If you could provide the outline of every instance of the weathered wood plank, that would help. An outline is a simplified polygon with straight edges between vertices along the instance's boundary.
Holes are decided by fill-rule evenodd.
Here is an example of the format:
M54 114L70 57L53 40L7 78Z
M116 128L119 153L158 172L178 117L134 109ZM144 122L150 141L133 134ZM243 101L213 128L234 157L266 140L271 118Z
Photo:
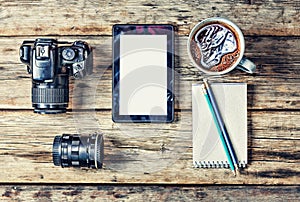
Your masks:
M195 183L222 184L295 184L299 182L299 155L300 143L299 112L252 112L248 123L249 127L249 164L247 168L241 171L241 175L235 178L231 176L230 169L193 169L192 164L192 148L191 115L189 111L178 114L178 121L172 124L117 124L112 122L110 111L97 112L96 114L88 113L86 117L82 116L77 117L70 113L53 116L41 116L28 111L1 111L0 116L0 125L1 129L0 142L0 153L1 169L0 176L1 182L46 182L59 183L63 182L102 183L109 183L113 182L126 183L174 183L191 184ZM66 133L75 133L79 131L91 131L99 129L105 134L105 164L104 169L98 171L83 169L64 169L53 166L51 153L52 149L52 142L55 135Z
M262 80L257 77L249 77L245 75L241 75L239 78L238 75L235 77L229 77L219 78L217 82L247 82L248 86L248 109L296 109L300 108L299 92L300 82L295 79L290 79L285 82ZM89 81L96 86L89 85L82 89L74 87L86 82L84 81L75 81L76 85L70 85L70 98L69 109L74 109L87 107L93 109L111 109L112 104L111 91L111 80L96 76L95 80ZM31 82L30 78L21 78L18 80L0 80L1 89L0 96L0 109L32 109L31 104ZM201 77L198 77L198 79L193 81L184 80L184 78L179 78L182 80L177 82L175 89L175 109L191 109L191 84L200 82ZM81 92L84 91L86 96L86 105L80 104L73 105L73 97L82 96L77 92ZM111 69L108 69L105 75L109 75L110 78Z
M74 1L35 0L9 1L0 0L0 163L0 184L7 183L0 187L0 199L6 201L26 201L30 200L43 201L61 200L72 201L97 199L103 201L141 201L146 199L152 201L242 200L264 200L268 201L299 200L300 162L300 133L299 122L300 96L299 92L300 82L300 23L300 1L283 1L240 0L236 1L214 0L209 2L173 1L138 1L130 0L116 2ZM194 25L201 20L213 16L227 17L240 26L246 37L246 55L258 65L258 72L251 76L237 71L214 80L228 82L248 82L248 146L249 164L237 177L233 177L228 169L196 169L192 167L191 98L191 84L197 82L202 78L197 69L193 67L186 53L187 36ZM177 40L176 65L177 80L176 91L176 121L171 124L119 124L111 122L111 26L117 23L170 23L178 26L179 39ZM25 67L19 61L18 50L23 40L35 38L39 36L48 36L70 41L78 39L88 41L94 48L95 73L92 80L71 81L70 90L71 101L68 113L51 116L32 114L30 97L31 81ZM105 136L105 161L104 168L100 170L79 169L55 167L52 163L52 142L55 135L66 133L90 132L101 129ZM91 96L83 106L73 105L81 94ZM76 84L86 82L87 86L78 96ZM77 113L76 108L97 109L86 112ZM97 101L95 106L92 97ZM211 185L205 187L199 184Z
M300 198L299 190L299 186L204 186L198 187L186 186L136 186L132 185L128 186L121 185L117 186L102 185L94 186L89 186L75 185L63 186L53 185L49 186L43 185L39 186L35 185L2 185L0 188L0 199L3 201L9 201L13 200L20 201L86 201L94 200L107 201L172 201L196 201L200 200L209 201L221 201L225 200L234 201L242 201L246 199L249 201L292 201L296 201Z
M248 57L256 63L259 67L259 73L267 73L262 69L261 65L270 64L286 64L284 65L298 64L299 60L299 51L300 47L299 36L293 37L275 37L253 36L245 37L246 45L245 56ZM83 40L88 42L94 49L94 67L96 72L99 67L106 67L112 64L112 36L47 36L49 38L53 38L64 41L68 41ZM0 52L1 56L0 61L1 66L9 64L21 64L19 57L19 48L24 40L34 40L40 36L30 36L24 37L0 37ZM192 71L192 65L187 52L187 43L188 37L184 36L177 36L175 42L175 60L177 68L184 67L190 67L189 71ZM18 74L23 73L23 69L12 69ZM289 73L284 71L278 71L272 73Z
M300 79L299 57L300 47L300 40L296 37L248 37L249 45L246 55L250 57L258 66L257 73L253 75L248 75L237 70L229 74L216 79L217 81L232 82L247 82L249 86L248 91L249 109L300 109L299 95ZM31 90L31 82L30 75L27 74L25 66L19 62L18 50L20 45L25 38L18 37L12 38L0 38L0 52L3 57L0 57L0 85L2 90L0 93L0 108L5 109L31 109L31 104L30 92ZM111 37L79 37L79 39L88 41L94 48L94 71L93 80L85 80L92 82L85 91L91 96L95 96L96 103L95 108L100 109L111 109ZM201 80L201 76L199 72L191 63L188 58L186 51L186 45L187 37L180 37L177 42L178 46L177 52L176 73L177 80L175 95L177 99L176 109L191 109L191 85ZM77 80L70 83L81 83L86 82L83 80ZM70 97L72 97L74 86L70 85L71 90ZM63 40L75 40L75 38L59 38ZM72 103L69 107L72 108ZM255 53L258 49L260 51Z
M300 28L299 21L300 15L299 10L300 6L298 1L248 1L244 0L234 1L219 1L215 0L207 2L186 1L182 0L178 1L159 1L153 2L148 0L140 2L141 1L130 0L114 2L108 1L70 1L66 2L62 1L58 2L53 0L49 1L42 0L32 1L7 1L1 0L0 25L0 35L4 36L27 35L111 35L111 25L118 23L170 23L178 25L180 35L187 35L192 27L197 23L205 18L216 16L222 16L230 19L239 25L244 31L246 35L289 35L300 36Z

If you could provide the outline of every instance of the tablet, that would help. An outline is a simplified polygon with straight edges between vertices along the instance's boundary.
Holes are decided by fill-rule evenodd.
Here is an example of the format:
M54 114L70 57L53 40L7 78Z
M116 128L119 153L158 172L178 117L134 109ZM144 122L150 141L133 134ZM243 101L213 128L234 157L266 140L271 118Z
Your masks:
M126 24L122 25L113 25L113 60L112 107L112 118L114 122L172 122L174 119L174 96L173 92L174 80L174 27L171 25L139 25Z

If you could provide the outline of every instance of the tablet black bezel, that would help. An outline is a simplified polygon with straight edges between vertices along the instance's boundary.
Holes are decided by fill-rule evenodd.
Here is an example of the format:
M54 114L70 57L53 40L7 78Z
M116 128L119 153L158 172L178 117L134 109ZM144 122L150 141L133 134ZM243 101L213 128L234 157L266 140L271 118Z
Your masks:
M166 122L168 123L174 121L174 91L173 93L174 85L174 26L166 24L118 24L113 26L112 32L113 38L113 57L112 74L113 78L112 87L112 120L115 122L145 122L147 123L152 122L157 123L162 122ZM120 35L124 34L137 35L167 35L167 92L167 115L119 115L119 99L120 97L118 84L120 79ZM149 28L156 33L155 34L148 32ZM140 31L142 27L143 32ZM137 34L137 28L139 31Z

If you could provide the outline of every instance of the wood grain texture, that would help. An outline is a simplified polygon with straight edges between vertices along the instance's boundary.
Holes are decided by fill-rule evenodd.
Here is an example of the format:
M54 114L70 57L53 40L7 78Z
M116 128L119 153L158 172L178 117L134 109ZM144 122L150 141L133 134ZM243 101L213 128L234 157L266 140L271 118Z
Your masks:
M300 96L299 92L300 82L300 59L299 55L300 49L300 37L247 37L248 44L245 55L253 60L257 65L257 72L253 75L245 74L236 69L230 74L214 79L219 82L247 82L248 86L248 91L249 109L300 109ZM0 57L0 85L2 89L0 93L0 109L31 109L31 79L29 74L27 74L25 65L20 63L18 55L18 50L22 41L29 38L19 37L12 38L0 38L0 52L3 57ZM76 96L73 90L79 84L83 83L86 87L84 90L86 94L93 98L92 106L97 109L111 109L111 37L78 37L80 38L59 37L59 39L72 41L81 39L89 42L94 49L94 73L90 79L76 80L70 82L77 85L70 85L70 97ZM175 74L176 78L175 94L176 98L176 109L191 109L191 85L200 81L202 77L198 70L192 65L188 57L186 49L187 37L179 37L177 41L176 62ZM73 108L71 98L70 108Z
M0 159L2 168L0 175L1 182L11 182L22 183L26 182L63 183L145 183L216 184L297 184L299 180L299 159L300 143L299 112L252 112L249 116L249 153L249 164L247 168L241 171L241 175L235 178L231 174L229 169L195 169L192 165L192 144L191 117L190 112L181 112L178 116L178 121L171 124L141 124L137 125L131 124L117 124L112 122L110 111L105 111L93 113L89 112L85 118L81 113L79 120L70 113L53 116L41 116L30 111L19 111L14 112L8 111L1 111ZM63 168L53 166L51 153L52 149L52 143L54 136L64 133L75 133L79 131L86 131L84 124L86 120L90 122L94 118L95 122L88 128L100 128L105 138L105 162L104 169L98 170Z
M194 25L205 18L219 16L228 18L240 26L246 35L270 35L285 36L289 35L300 36L300 29L299 20L300 16L299 9L300 8L299 1L274 1L270 0L266 1L257 0L253 1L244 0L232 1L219 0L207 1L189 1L183 0L175 1L171 0L154 2L149 0L144 1L124 0L118 2L89 0L89 1L52 1L41 0L31 1L27 0L21 1L14 0L8 1L1 0L0 21L0 35L5 36L12 36L29 35L33 36L42 35L111 35L111 28L113 24L120 23L170 23L178 26L180 35L187 35Z
M245 201L243 200L252 201L296 201L300 198L299 190L299 186L216 186L201 186L197 187L173 186L136 186L132 185L128 186L121 185L117 186L100 185L94 186L84 186L78 185L60 186L56 185L48 186L43 185L39 186L23 185L8 185L4 186L0 186L0 197L1 201L29 201L27 200L36 201L89 201L93 200L110 201L154 201L152 202L161 201L200 201L198 200L205 201Z
M0 0L0 194L0 201L195 201L229 200L240 201L299 201L300 164L300 110L299 92L300 82L300 1L274 0L239 0L231 1L219 0L205 1L169 0L165 1L135 0L108 1L82 0L78 1L34 0L11 1ZM257 72L251 75L235 70L229 74L213 80L224 82L246 82L248 86L248 165L239 176L233 177L229 169L195 169L192 165L192 141L191 84L201 81L202 77L188 57L186 49L187 36L192 28L200 21L206 18L216 16L228 18L238 25L245 35L246 49L245 56L257 64ZM176 121L171 124L114 124L111 119L111 26L117 23L169 23L178 27L178 36L176 40ZM71 98L68 113L50 116L34 114L31 107L31 78L26 72L26 68L19 60L19 48L23 40L34 39L40 37L48 37L71 41L78 40L87 41L94 49L94 76L80 80L71 80L70 91ZM93 132L101 129L105 139L105 168L98 170L55 167L52 162L52 142L55 135ZM90 97L83 103L77 104L82 97Z

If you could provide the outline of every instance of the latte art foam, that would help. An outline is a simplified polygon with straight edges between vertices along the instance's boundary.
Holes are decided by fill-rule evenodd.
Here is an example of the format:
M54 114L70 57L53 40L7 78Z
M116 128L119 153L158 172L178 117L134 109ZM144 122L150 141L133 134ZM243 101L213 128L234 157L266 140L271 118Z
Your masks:
M197 57L196 61L198 61L202 67L211 71L222 71L230 67L230 66L236 59L239 55L238 46L235 36L232 31L225 27L219 24L211 24L203 27L194 35L194 39L197 45L197 49L201 52L197 54L194 53L194 57Z

